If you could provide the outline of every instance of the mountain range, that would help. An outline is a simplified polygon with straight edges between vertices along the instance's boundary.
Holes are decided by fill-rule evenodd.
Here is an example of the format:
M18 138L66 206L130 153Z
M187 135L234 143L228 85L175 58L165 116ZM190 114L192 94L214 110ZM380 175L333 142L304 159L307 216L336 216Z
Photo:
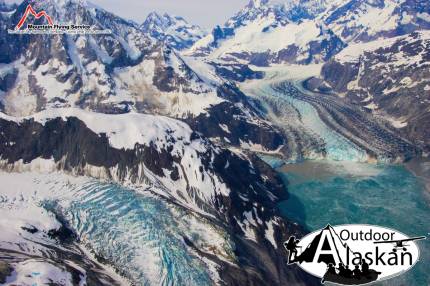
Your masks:
M213 284L232 285L320 285L316 279L285 263L287 253L283 249L283 242L291 235L300 235L308 232L305 228L279 214L277 207L282 200L290 199L286 190L289 184L264 160L263 154L286 160L299 160L331 157L334 146L348 150L346 158L364 162L396 162L427 155L430 151L430 2L415 0L252 0L225 23L216 27L209 33L179 17L152 12L143 23L126 20L89 2L73 0L26 0L18 5L0 4L0 169L9 172L58 172L77 177L91 177L145 192L196 217L204 233L223 236L223 245L235 245L225 253L201 235L183 236L184 248L209 268ZM16 261L7 265L18 270L21 262L34 257L65 269L75 278L89 277L99 285L114 285L114 277L100 271L85 253L76 254L72 243L80 243L76 235L73 242L59 239L70 227L61 211L54 209L58 221L52 235L40 237L37 231L24 224L29 241L39 241L28 249L44 250L12 255ZM15 27L29 4L37 11L43 10L59 23L78 23L113 32L105 35L13 35L6 31ZM130 272L99 256L98 262L111 266L134 285L142 282ZM331 131L304 117L315 113ZM30 20L37 24L46 24L44 18ZM63 262L60 257L69 257L70 263Z
M425 1L348 1L344 0L332 1L257 1L252 1L242 10L226 22L224 26L215 28L212 33L199 41L191 48L190 54L206 56L229 60L244 61L257 65L266 65L276 63L295 63L304 64L324 62L353 42L365 42L382 37L390 37L402 35L421 29L428 29L430 24L428 16L429 4Z

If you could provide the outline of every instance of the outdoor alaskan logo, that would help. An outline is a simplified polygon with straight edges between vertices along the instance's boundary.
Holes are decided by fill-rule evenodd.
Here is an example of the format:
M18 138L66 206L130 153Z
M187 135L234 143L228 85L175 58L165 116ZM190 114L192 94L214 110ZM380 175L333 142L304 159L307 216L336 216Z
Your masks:
M404 234L394 230L382 227L369 225L347 225L333 226L327 225L325 228L312 233L300 239L292 236L283 245L289 253L288 264L296 264L308 273L321 278L321 283L329 282L342 285L359 285L387 279L400 275L412 268L419 259L419 249L416 242L426 237L409 237Z
M72 23L74 24L60 24L55 22L53 18L47 12L43 10L37 12L30 3L26 8L24 13L17 24L13 29L8 29L8 34L112 34L111 30L101 30L94 27L90 25L80 24ZM38 25L31 23L36 19L40 19L45 20L46 24L38 24Z

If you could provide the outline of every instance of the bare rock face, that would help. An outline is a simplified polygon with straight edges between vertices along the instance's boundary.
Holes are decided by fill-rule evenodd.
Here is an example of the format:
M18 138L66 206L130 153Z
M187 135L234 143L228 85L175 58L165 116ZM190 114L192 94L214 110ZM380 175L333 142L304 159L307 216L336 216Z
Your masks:
M7 277L11 275L13 271L13 269L8 263L1 261L0 262L0 283L6 283Z
M255 122L249 121L250 117L242 111L240 104L236 105L232 105L227 103L222 103L210 109L208 115L202 115L187 121L193 129L201 133L210 138L226 145L238 146L246 149L248 145L259 145L260 150L254 151L273 151L278 149L285 143L283 135L271 126L269 123L262 120Z

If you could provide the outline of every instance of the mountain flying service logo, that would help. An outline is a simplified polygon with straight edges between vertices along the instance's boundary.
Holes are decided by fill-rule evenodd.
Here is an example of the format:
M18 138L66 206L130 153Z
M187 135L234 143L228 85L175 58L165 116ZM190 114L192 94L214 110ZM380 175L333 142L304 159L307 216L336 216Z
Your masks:
M412 268L419 259L419 248L415 242L426 238L424 237L409 237L404 234L394 230L378 226L364 225L347 225L335 226L327 225L326 227L310 234L300 240L293 236L283 244L289 255L288 264L296 264L304 270L313 275L322 278L321 283L329 282L341 285L360 285L391 278L404 273Z
M8 32L10 34L110 34L112 33L109 29L103 30L99 30L89 25L65 24L56 24L53 19L45 10L37 11L29 4L26 8L24 13L14 29L9 29ZM37 24L27 24L27 28L23 29L24 24L32 17L37 20L40 19L45 19L48 24L35 25Z
M23 25L27 19L30 13L32 15L37 19L43 17L46 19L50 26L53 26L54 24L52 19L45 11L41 11L38 13L36 13L36 12L31 5L28 5L23 16L22 17L16 27L16 30L20 30Z

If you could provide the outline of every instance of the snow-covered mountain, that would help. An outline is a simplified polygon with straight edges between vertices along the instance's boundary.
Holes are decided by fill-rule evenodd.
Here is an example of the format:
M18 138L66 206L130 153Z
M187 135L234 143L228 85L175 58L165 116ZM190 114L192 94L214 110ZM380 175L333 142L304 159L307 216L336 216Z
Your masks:
M417 30L426 29L430 29L430 5L428 1L404 0L338 0L334 1L318 0L309 0L303 1L297 0L289 1L281 0L288 11L289 18L293 20L313 19L323 23L345 42L351 42L370 41L379 38L384 38L398 36L410 33Z
M297 63L301 64L318 63L326 61L343 49L350 42L365 42L377 39L404 35L417 30L430 28L430 5L428 1L390 0L367 1L355 0L338 0L334 1L318 0L295 1L275 0L251 0L247 6L226 22L222 27L218 26L207 36L196 43L186 54L201 56L232 62L249 63L262 66L274 63Z
M426 38L427 32L430 28L430 1L388 0L365 1L357 0L338 0L334 1L318 0L253 0L222 26L216 27L211 34L196 43L186 54L198 57L213 65L218 75L237 81L262 77L248 65L265 66L276 64L298 64L325 63L322 76L327 82L320 82L314 79L307 83L317 85L319 93L331 88L341 94L348 93L347 100L368 110L374 110L374 114L387 113L383 116L394 122L395 132L407 137L411 140L418 140L420 146L428 145L426 123L419 126L419 122L427 122L427 82L429 77L426 55L428 47ZM340 60L351 54L352 62Z
M0 89L0 108L7 114L17 116L26 116L46 109L76 107L104 113L124 113L132 111L164 115L187 120L202 115L200 123L211 120L215 126L212 130L202 129L203 134L240 146L242 142L260 146L264 149L277 150L282 144L283 140L269 124L260 119L245 97L236 87L217 76L215 70L209 65L191 58L184 58L166 44L148 36L134 23L118 17L100 8L81 1L64 1L47 0L43 1L24 1L13 13L9 13L1 19L3 27L14 27L30 2L36 10L44 10L55 19L68 22L93 25L99 29L111 29L112 35L25 35L21 38L7 33L3 29L0 50L4 51L0 57L1 66ZM230 132L227 132L207 114L218 112L220 105L230 108L242 101L241 108L236 108L231 120L227 122ZM247 130L254 130L248 135Z
M207 232L218 226L237 249L221 252L192 233L180 237L180 248L196 257L210 269L211 281L228 285L247 284L266 285L289 281L294 284L315 285L317 281L292 269L283 266L286 257L281 244L289 234L304 232L300 227L280 218L276 212L276 206L286 195L283 183L274 170L245 149L276 152L282 149L285 138L267 121L263 119L246 97L234 84L218 77L212 66L192 58L182 56L167 44L143 32L139 25L116 16L84 1L66 0L29 1L22 2L15 10L0 14L1 27L13 28L30 3L36 11L45 10L56 22L87 24L102 30L109 29L113 33L105 35L11 35L2 30L0 41L0 110L0 169L8 172L65 173L75 176L86 176L128 186L138 191L144 191L204 221ZM39 245L31 244L37 249L37 258L45 262L50 259ZM35 237L58 227L53 219L52 224L37 231ZM121 273L138 285L145 283L128 273L126 268ZM56 270L64 265L55 261L43 266ZM87 279L81 270L86 264L80 264L74 275ZM6 265L22 273L19 262ZM54 257L63 255L50 249ZM61 241L53 247L65 247ZM15 227L9 231L19 236ZM44 24L44 18L33 22ZM260 258L263 252L265 257L264 263ZM121 263L109 259L110 264ZM236 147L234 152L225 147ZM48 238L41 243L52 243Z
M430 28L430 3L427 1L403 0L389 0L367 1L355 0L353 1L345 1L341 6L334 9L327 9L320 17L328 27L336 33L343 41L350 42L370 41L379 38L384 38L402 35L418 30Z
M348 43L352 41L368 41L383 37L389 37L398 36L410 33L416 30L426 29L430 29L430 5L428 1L405 0L337 0L332 1L322 0L269 0L259 2L273 5L277 4L282 6L286 12L290 20L297 22L310 19L320 23L324 24L345 42Z
M226 22L223 27L217 26L211 34L198 41L186 54L197 56L207 56L211 59L220 59L226 61L240 63L248 63L261 66L277 63L299 63L303 64L323 62L341 50L344 46L343 42L330 30L320 23L306 19L295 21L291 20L285 5L268 1L252 0L247 6Z
M205 36L206 34L199 26L189 24L184 18L177 16L171 16L166 13L161 15L156 12L151 12L140 27L141 30L158 40L166 43L177 50L181 50L189 48L196 42Z
M79 0L27 0L17 6L0 5L0 171L17 173L32 172L31 180L25 188L20 185L26 177L0 173L0 177L9 182L19 181L8 189L28 190L26 195L8 191L0 202L0 214L14 216L19 210L8 212L11 203L18 202L14 207L33 210L10 223L0 222L10 235L0 252L17 251L6 265L10 275L15 270L25 280L28 269L21 263L37 257L57 277L78 283L116 285L118 276L93 271L97 265L84 252L74 256L80 235L94 236L86 241L102 261L108 262L134 285L153 283L203 285L178 274L178 248L188 255L187 265L203 265L209 272L208 284L235 285L318 285L319 281L285 264L286 254L281 245L289 235L303 235L302 227L278 216L277 205L288 197L283 180L254 151L281 156L298 150L303 153L316 149L322 154L357 152L357 157L365 157L366 149L360 150L362 137L349 135L352 124L359 131L364 124L371 125L368 131L381 149L385 149L384 140L396 139L396 155L407 153L411 144L391 135L391 130L398 130L413 139L428 140L429 32L409 32L427 27L428 3L403 1L253 0L222 27L218 26L205 38L199 27L188 24L183 18L152 13L142 25L118 17L88 2ZM92 190L71 188L68 179L58 184L54 179L37 179L39 173L89 178L129 187L163 204L163 211L154 206L155 216L173 218L165 224L176 242L168 241L175 251L170 252L162 245L145 239L154 228L142 228L142 205L132 205L138 197L116 200L116 189ZM102 30L109 29L113 33L105 35L9 35L5 29L15 27L29 3L37 11L44 10L58 23L88 24ZM285 66L290 63L299 64L324 63L322 75L305 85L288 83L296 74L305 71L306 65L290 72ZM350 107L349 103L390 116L394 126L380 131L378 123L361 122L361 110ZM128 215L127 225L136 234L125 247L116 236L112 241L111 232L126 237L130 230L108 223L109 232L95 226L99 216L111 223ZM252 83L252 90L262 92L252 98L242 92L235 82L263 78L267 81ZM345 96L337 102L335 96L315 99L307 93L312 88L320 92L335 92ZM77 232L68 243L45 234L68 230ZM269 107L288 122L271 123L264 112ZM61 212L71 206L104 210L93 215L85 208L66 216ZM61 202L65 205L41 212L41 202ZM332 124L326 126L312 121L297 125L303 115ZM298 109L311 110L298 102L307 100L315 109L311 116ZM70 195L59 199L50 193L58 188ZM266 66L279 63L279 70L267 68L252 69L252 65ZM140 255L134 262L147 269L140 269L127 260L136 253ZM270 99L268 93L276 95L272 105L264 104L262 98ZM86 199L73 205L68 200L75 196ZM39 192L33 192L32 185L47 185ZM292 95L298 108L285 100ZM403 17L392 25L390 16ZM34 23L45 24L45 19L34 20L30 17ZM292 121L288 133L281 129ZM19 253L26 248L34 250L29 254ZM375 39L405 34L392 39ZM313 126L310 132L299 129ZM354 145L345 138L355 138ZM33 220L34 209L40 213Z
M412 141L428 150L430 139L429 135L430 121L429 115L430 107L430 31L420 31L403 36L364 43L352 44L323 66L322 77L329 86L343 97L352 102L388 119L394 128Z
M221 102L212 83L204 81L184 63L174 50L152 39L143 33L137 24L122 19L95 6L78 1L24 1L14 12L3 19L3 26L13 28L30 2L35 10L44 10L53 18L62 23L76 23L92 25L101 30L110 29L113 33L109 35L26 35L20 38L15 35L4 34L0 43L2 54L2 79L7 81L7 85L2 86L2 103L6 112L15 115L27 115L52 107L72 107L77 106L94 110L110 112L124 112L131 110L153 112L178 116L202 113L207 106ZM197 95L201 101L194 100Z

